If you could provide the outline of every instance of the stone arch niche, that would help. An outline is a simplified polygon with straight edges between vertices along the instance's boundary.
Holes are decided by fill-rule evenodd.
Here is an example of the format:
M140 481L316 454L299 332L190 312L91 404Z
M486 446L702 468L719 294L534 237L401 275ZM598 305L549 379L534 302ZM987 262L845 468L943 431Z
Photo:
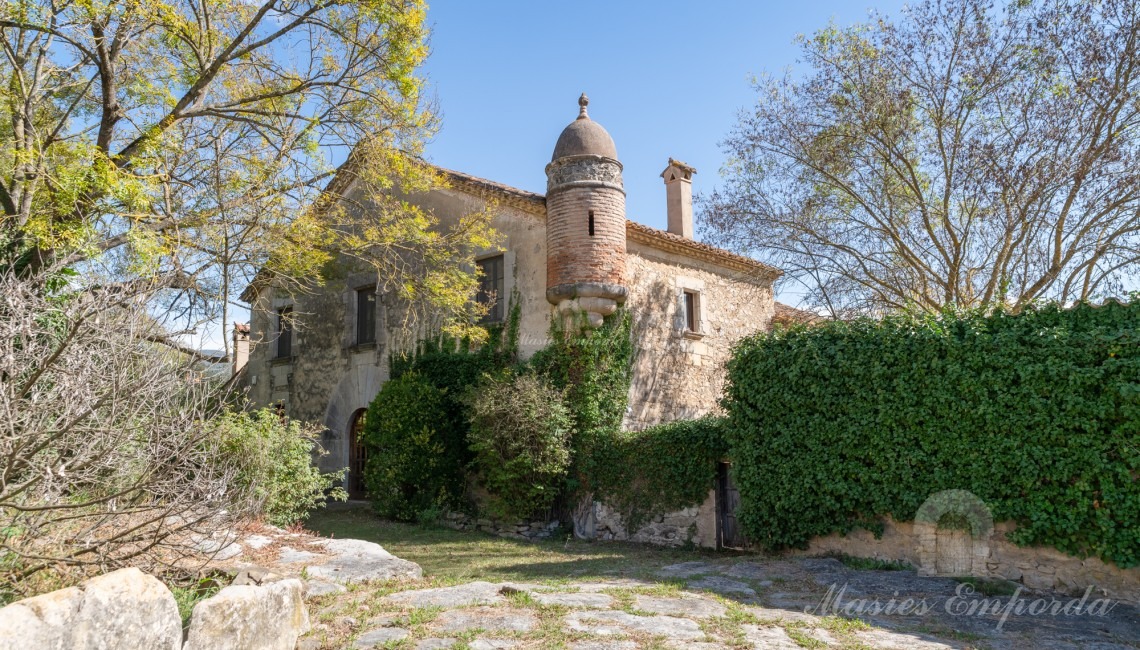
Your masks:
M967 490L946 490L930 495L915 515L914 532L917 540L918 574L926 576L962 576L985 577L988 573L987 563L990 554L989 541L994 528L992 515L989 509L981 499ZM951 515L960 522L965 523L966 527L939 525L947 515Z
M350 463L350 432L355 414L361 409L366 409L379 391L385 380L379 367L367 365L361 365L352 368L341 378L330 398L324 419L326 430L322 443L328 453L319 462L321 469L325 471L333 471L348 467Z

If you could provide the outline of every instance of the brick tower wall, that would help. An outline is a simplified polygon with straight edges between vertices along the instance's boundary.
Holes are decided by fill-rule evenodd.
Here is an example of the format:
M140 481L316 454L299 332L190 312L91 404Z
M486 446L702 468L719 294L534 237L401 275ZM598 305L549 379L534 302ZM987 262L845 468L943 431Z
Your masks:
M547 238L548 246L547 287L586 283L621 285L625 283L626 233L625 216L625 196L621 191L607 187L569 187L547 196ZM592 211L594 216L594 235L590 235L589 216Z

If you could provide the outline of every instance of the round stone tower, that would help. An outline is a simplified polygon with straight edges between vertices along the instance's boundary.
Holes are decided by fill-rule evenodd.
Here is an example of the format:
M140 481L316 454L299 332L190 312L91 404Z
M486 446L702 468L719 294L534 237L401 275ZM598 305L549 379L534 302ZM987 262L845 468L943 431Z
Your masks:
M588 97L584 93L579 99L580 115L564 129L557 141L551 162L547 167L547 298L563 315L584 312L588 326L596 327L626 299L628 292L625 281L626 233L625 198L621 170L613 140L603 127L589 118L587 113Z

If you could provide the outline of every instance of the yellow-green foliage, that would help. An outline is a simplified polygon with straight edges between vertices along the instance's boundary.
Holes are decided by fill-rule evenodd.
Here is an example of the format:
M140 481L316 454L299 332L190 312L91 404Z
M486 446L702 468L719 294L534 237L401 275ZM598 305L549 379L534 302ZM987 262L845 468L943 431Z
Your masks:
M272 3L223 0L49 3L45 0L0 2L0 16L13 49L0 65L0 264L58 260L79 261L110 253L117 272L174 284L207 309L233 300L257 270L268 271L286 287L318 280L332 257L343 254L376 271L385 287L409 302L408 317L429 316L451 334L470 336L476 283L472 253L495 245L489 211L467 215L454 227L443 227L434 216L400 199L442 185L444 179L420 159L424 142L438 124L423 99L418 69L427 55L426 3L421 0L371 0L313 5L284 19ZM338 173L335 168L347 155L350 163Z

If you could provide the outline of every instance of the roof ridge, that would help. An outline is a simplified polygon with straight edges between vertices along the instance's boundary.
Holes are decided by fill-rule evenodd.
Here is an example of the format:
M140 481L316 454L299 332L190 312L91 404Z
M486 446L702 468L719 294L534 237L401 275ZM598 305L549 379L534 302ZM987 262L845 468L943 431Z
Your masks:
M639 242L681 252L694 253L707 259L711 257L720 262L740 270L761 271L764 276L774 278L783 276L782 270L749 257L721 248L634 221L627 218L627 237ZM433 165L438 170L459 183L475 189L479 193L488 193L507 196L525 201L528 205L515 205L537 215L539 207L544 217L546 212L544 195L524 190L469 174Z

